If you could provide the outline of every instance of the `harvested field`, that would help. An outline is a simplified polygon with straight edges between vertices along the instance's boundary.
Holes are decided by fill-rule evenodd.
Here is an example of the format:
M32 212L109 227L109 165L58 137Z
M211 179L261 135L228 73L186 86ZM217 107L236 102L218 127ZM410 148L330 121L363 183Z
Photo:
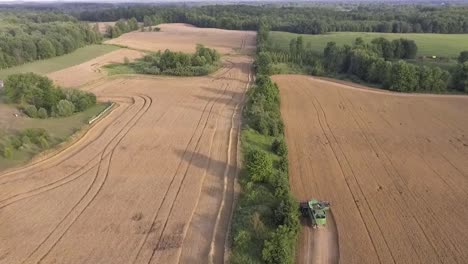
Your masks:
M253 53L255 50L255 42L250 41L255 37L256 32L251 32L231 30L227 30L208 28L199 28L185 24L162 24L157 26L162 30L159 32L132 32L124 34L117 38L106 41L107 44L115 44L143 50L154 51L169 49L172 51L178 51L190 53L195 52L196 44L202 44L210 48L214 48L223 54L232 54L240 50L246 53Z
M88 83L94 81L101 79L107 75L101 68L102 66L113 63L123 63L125 57L127 57L130 61L142 57L144 53L140 51L133 50L127 49L119 49L91 60L78 65L61 70L53 72L47 75L51 79L57 84L61 86L68 87L77 87Z
M191 78L178 78L135 76L116 78L96 82L83 88L95 92L102 101L112 100L118 103L117 108L92 128L75 144L58 154L20 169L0 174L0 263L128 263L223 263L226 237L235 194L235 178L238 172L237 162L241 107L246 89L251 79L252 58L244 56L226 57L224 67L211 76ZM254 38L250 38L248 45L254 45ZM74 70L69 70L69 77L74 77ZM92 67L95 62L89 62L88 67Z
M327 229L336 229L339 245L339 263L465 263L468 258L468 172L468 96L399 94L363 88L305 76L281 75L273 78L279 84L282 101L282 113L285 122L290 164L290 182L294 193L300 201L314 197L330 201L336 227L332 224ZM309 251L314 249L299 246L299 263L307 263L314 260ZM326 259L320 263L338 263L338 258ZM302 234L302 244L310 234Z

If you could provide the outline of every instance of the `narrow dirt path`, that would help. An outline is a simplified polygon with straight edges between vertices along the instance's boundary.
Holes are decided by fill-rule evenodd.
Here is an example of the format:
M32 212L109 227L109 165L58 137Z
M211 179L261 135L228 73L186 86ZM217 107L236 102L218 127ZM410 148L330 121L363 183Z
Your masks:
M327 225L316 229L310 227L307 221L303 221L303 229L300 235L300 241L298 246L297 263L306 264L339 264L339 247L338 234L332 213L328 213L327 218Z

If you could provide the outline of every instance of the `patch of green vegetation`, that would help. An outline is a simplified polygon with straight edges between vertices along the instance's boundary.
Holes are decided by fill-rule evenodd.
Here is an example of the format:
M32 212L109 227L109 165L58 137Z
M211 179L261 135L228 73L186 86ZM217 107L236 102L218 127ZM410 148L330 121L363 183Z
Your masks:
M245 170L241 173L240 180L242 191L238 204L235 210L232 224L233 244L230 263L293 263L295 238L299 229L296 201L290 196L287 173L287 148L282 138L261 134L253 129L246 128L242 130L241 137Z
M216 70L220 65L220 56L217 50L206 48L202 45L197 45L196 52L193 54L188 54L180 52L174 52L167 50L149 54L140 59L138 59L134 62L129 62L128 58L125 58L125 62L122 64L111 64L106 66L107 69L110 69L109 74L123 74L134 73L156 75L187 76L199 76L206 75Z
M22 65L0 70L0 79L5 79L9 75L18 73L22 73L33 72L39 74L46 74L66 68L83 63L92 59L120 48L114 45L90 45L78 49L68 54L57 57L52 58L28 63Z
M84 111L65 118L51 118L45 119L23 118L16 121L14 130L10 131L1 131L0 136L0 171L23 164L30 160L33 156L66 140L75 133L87 125L89 120L96 116L110 105L107 103L100 103ZM42 131L45 133L37 136L31 135L28 131ZM24 135L30 135L28 140ZM46 140L40 138L43 135Z
M436 59L426 58L424 59L413 59L405 60L409 63L414 64L419 66L438 67L439 67L444 70L449 71L454 67L457 65L457 60L453 59Z
M378 37L383 37L390 40L402 38L413 40L415 41L418 47L418 56L456 58L462 50L468 50L468 34L441 34L419 33L380 33L358 32L337 32L317 35L299 34L285 32L273 31L270 34L270 39L273 43L277 43L278 48L288 50L291 39L302 36L306 47L320 53L322 53L328 42L335 42L339 45L347 44L352 45L356 38L361 37L364 41L369 42Z
M301 66L296 64L290 63L274 63L272 64L272 68L271 70L272 74L308 74L310 71L307 66Z
M127 64L108 64L110 65L105 65L104 67L107 71L108 75L131 74L135 74L137 73L134 68L131 67Z

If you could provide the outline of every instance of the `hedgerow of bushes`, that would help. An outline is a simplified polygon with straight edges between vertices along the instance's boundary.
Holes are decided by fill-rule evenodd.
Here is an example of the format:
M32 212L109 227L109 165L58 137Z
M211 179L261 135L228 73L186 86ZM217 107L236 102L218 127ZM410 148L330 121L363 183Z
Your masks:
M167 50L163 52L152 53L141 58L132 63L127 61L123 65L131 70L128 72L134 72L142 74L161 75L184 76L199 76L206 75L215 70L219 66L220 56L216 50L207 48L202 45L197 45L196 52L193 54L188 54L180 52L174 52ZM122 64L112 64L105 67L112 69L117 69L122 66Z
M96 97L94 94L74 89L63 90L53 84L51 80L45 77L32 73L26 73L24 74L14 74L9 76L5 82L5 94L8 102L18 104L25 114L33 118L64 117L69 116L76 112L80 112L85 110L96 104Z
M291 195L288 178L288 170L287 147L284 140L283 127L279 108L280 104L278 88L268 76L260 74L267 65L260 63L257 55L257 76L255 84L248 93L248 101L243 115L248 126L242 130L242 143L245 172L241 177L240 182L242 189L237 207L235 210L232 227L232 251L230 259L232 263L294 263L295 246L300 228L297 203ZM260 31L257 38L260 45L262 40Z

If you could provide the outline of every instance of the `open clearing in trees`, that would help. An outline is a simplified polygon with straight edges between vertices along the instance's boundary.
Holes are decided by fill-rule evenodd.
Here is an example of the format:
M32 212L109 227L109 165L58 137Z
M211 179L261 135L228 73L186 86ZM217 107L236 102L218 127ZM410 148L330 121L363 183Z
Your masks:
M85 135L69 148L55 155L16 170L0 174L0 263L194 263L223 262L226 237L235 191L235 178L238 172L237 166L241 108L246 89L251 79L252 58L246 56L224 57L224 67L212 75L204 77L179 78L140 76L114 78L93 83L82 88L95 92L101 101L113 100L118 106L111 113L92 127ZM241 49L255 45L255 35L245 31L232 41ZM51 75L58 83L69 81L56 77L61 75L81 79L74 69ZM220 38L223 42L225 36L214 35L208 28L205 34L211 39ZM93 70L93 62L87 66Z
M340 248L337 258L323 258L321 263L337 263L338 259L342 263L464 263L468 258L468 174L468 96L450 96L399 94L356 87L305 76L280 75L274 77L280 88L282 103L282 114L285 122L290 164L290 180L293 191L298 199L304 200L314 197L329 201L336 225L327 227L336 233L337 241L333 243L333 236L323 235L322 248L333 246ZM309 248L298 246L300 263L307 263L314 260ZM307 242L308 234L302 234L301 240L302 245ZM305 232L314 232L306 227Z

